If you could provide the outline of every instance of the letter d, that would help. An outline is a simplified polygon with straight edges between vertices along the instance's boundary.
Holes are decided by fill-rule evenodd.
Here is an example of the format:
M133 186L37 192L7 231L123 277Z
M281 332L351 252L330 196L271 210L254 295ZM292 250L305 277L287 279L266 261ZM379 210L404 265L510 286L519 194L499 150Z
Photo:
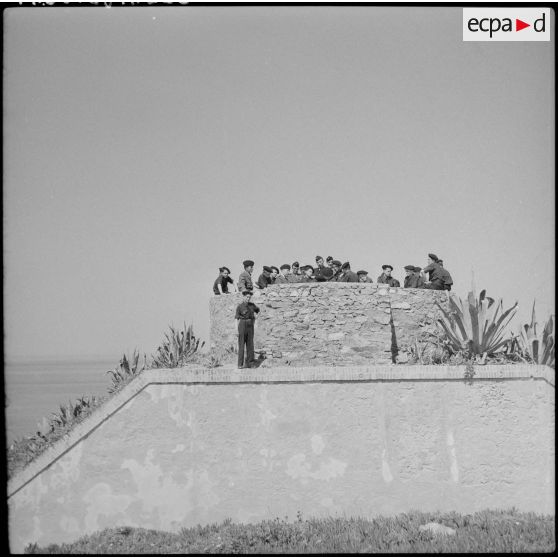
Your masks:
M536 19L534 22L533 27L535 32L545 32L545 13L543 13L541 18ZM538 28L538 24L542 21L542 28Z

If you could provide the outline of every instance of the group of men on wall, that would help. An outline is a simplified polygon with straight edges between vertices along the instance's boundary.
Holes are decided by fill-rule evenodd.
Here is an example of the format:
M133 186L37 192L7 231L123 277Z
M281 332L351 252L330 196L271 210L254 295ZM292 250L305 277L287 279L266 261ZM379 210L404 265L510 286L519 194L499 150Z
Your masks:
M243 262L244 271L240 274L237 285L239 292L252 291L256 288L263 289L274 284L316 282L356 282L373 283L366 270L352 271L349 262L342 263L330 256L325 260L320 256L316 256L316 267L309 265L301 266L295 261L292 265L284 264L279 267L273 266L264 266L256 282L251 279L255 263L251 259ZM428 255L428 265L423 269L417 266L409 265L404 267L406 276L402 287L409 288L421 288L439 290L450 290L453 283L450 273L443 267L443 261L432 253ZM224 266L219 269L219 275L213 285L213 291L216 295L229 293L229 285L234 285L229 268ZM392 276L393 266L386 264L382 266L382 273L377 279L378 284L386 284L391 287L401 287L400 282Z
M274 266L263 266L263 270L255 283L251 280L255 263L251 259L243 262L244 271L240 274L237 286L245 299L237 306L235 317L238 329L238 368L251 368L254 363L254 322L259 309L251 300L254 288L264 289L273 284L320 282L354 282L373 283L366 270L353 272L349 262L342 263L330 256L325 260L320 256L316 256L316 267L309 265L301 266L296 261L292 265L284 264L278 268ZM450 290L453 283L450 273L443 267L443 261L430 252L427 266L422 269L418 266L408 265L404 267L405 273L404 288L419 288L437 290ZM229 294L229 285L234 285L229 269L224 266L219 269L219 275L213 284L213 290L216 295ZM382 268L382 274L378 277L377 282L392 287L400 287L399 281L391 276L394 267L386 263Z

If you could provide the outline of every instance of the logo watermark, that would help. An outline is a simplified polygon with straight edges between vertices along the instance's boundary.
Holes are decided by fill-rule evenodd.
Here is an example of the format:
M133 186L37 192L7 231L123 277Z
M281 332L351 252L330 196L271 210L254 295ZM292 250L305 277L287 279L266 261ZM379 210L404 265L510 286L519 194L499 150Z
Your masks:
M463 8L463 41L550 41L551 8L512 8Z

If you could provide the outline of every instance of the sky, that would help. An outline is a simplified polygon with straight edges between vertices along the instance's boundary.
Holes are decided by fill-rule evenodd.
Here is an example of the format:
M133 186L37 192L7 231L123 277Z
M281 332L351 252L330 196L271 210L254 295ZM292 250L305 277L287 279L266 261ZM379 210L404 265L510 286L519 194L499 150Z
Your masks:
M528 321L534 298L540 323L554 312L555 244L554 78L553 25L551 42L462 42L462 9L458 7L114 7L56 7L9 9L4 12L4 107L3 150L4 346L6 359L118 357L136 348L149 355L155 351L169 325L193 324L196 335L209 342L209 301L219 266L229 267L236 282L244 259L254 259L256 279L264 265L313 264L316 254L350 262L353 270L366 269L375 280L384 264L394 265L394 276L403 281L405 264L426 266L428 252L436 253L454 278L454 293L465 298L474 276L476 286L509 306L519 300L516 323Z

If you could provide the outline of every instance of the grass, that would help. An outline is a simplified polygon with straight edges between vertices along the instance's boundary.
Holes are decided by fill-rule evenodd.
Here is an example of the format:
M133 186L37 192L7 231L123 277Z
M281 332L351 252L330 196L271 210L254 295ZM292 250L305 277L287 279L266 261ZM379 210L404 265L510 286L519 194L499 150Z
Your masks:
M228 520L223 523L184 529L176 533L128 527L109 528L81 538L73 543L47 546L29 545L25 550L26 554L265 554L348 554L363 553L392 554L413 553L419 554L440 553L550 553L555 551L555 517L519 512L513 509L508 511L488 510L471 514L410 512L391 517L379 517L374 519L350 518L303 519L299 511L297 520L289 522L286 518L252 524L236 524ZM419 526L434 521L455 529L455 535L435 535L428 531L420 531Z

